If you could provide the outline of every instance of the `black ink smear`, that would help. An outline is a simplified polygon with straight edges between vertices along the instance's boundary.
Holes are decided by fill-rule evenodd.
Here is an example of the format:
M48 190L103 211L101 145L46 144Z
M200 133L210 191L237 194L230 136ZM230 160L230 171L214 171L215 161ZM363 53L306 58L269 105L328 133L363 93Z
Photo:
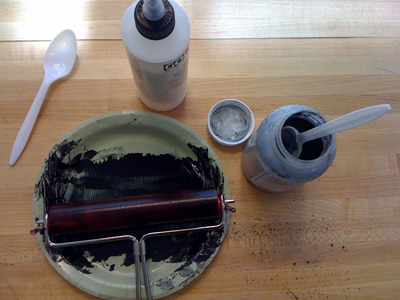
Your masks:
M81 153L73 155L73 150L80 145L80 140L69 142L65 141L54 148L45 164L44 171L36 187L39 197L43 197L46 211L49 206L57 204L135 195L158 193L189 189L205 189L214 188L223 194L224 186L223 175L213 159L209 157L207 148L188 144L196 159L188 157L176 157L170 154L155 155L138 153L130 153L118 158L111 154L101 162L92 162L98 152L86 149ZM155 262L165 261L173 263L180 262L185 262L179 271L184 274L184 268L194 262L200 265L206 261L216 250L221 242L223 229L215 232L200 232L152 238L146 240L147 258ZM58 249L45 246L54 262L62 260L71 265L78 270L88 274L93 267L93 263L105 261L112 256L121 256L125 254L124 266L134 265L132 241L121 241L117 242L69 247ZM138 238L144 233L157 230L173 229L175 225L164 225L133 232L122 230L87 235L74 235L73 240L77 240L117 235L132 234ZM205 225L198 222L192 222L187 224L179 224L179 228ZM89 252L92 257L90 261L84 257L85 250ZM69 241L72 237L63 237L55 242ZM112 265L108 271L113 271L116 266Z

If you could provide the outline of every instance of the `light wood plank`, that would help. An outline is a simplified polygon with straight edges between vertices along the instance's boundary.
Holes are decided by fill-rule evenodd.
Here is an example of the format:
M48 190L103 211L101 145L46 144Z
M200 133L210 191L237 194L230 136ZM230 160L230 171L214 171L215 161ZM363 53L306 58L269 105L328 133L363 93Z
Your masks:
M256 1L215 1L209 0L195 1L182 0L177 1L187 12L191 22L193 39L257 38L304 38L327 37L400 37L400 4L396 1L267 1L260 0ZM25 40L50 40L60 31L65 28L70 28L75 31L79 39L120 39L120 20L125 10L133 2L124 0L114 1L41 1L37 2L8 0L0 2L0 11L6 11L0 17L0 41Z
M398 54L400 50L400 39L392 39L378 38L373 40L359 38L355 39L285 39L223 40L192 40L190 46L189 78L229 78L311 76L359 75L392 75L400 74L400 65L398 61ZM72 79L127 79L132 78L122 41L78 41L78 59ZM43 75L42 61L49 42L40 42L33 44L25 41L14 43L0 43L0 50L2 54L0 58L0 67L3 71L0 75L0 80L27 80L31 78L37 78Z
M217 256L200 276L186 287L165 299L383 299L399 299L400 295L400 62L400 5L398 1L328 0L244 1L179 0L189 16L193 28L190 48L188 97L178 108L162 114L182 122L197 132L215 151L226 173L237 212L231 216L227 235ZM56 272L46 260L36 238L28 235L32 226L32 194L41 165L53 145L70 130L85 120L103 113L120 110L151 111L139 101L120 36L119 25L121 15L132 2L124 0L76 1L52 1L2 0L0 6L0 76L0 299L97 299L70 284ZM242 145L230 148L219 145L210 137L206 125L208 111L215 103L224 98L234 98L244 101L254 112L257 128L267 115L283 105L301 104L317 109L329 120L362 107L385 103L392 105L391 112L373 123L337 135L337 153L331 168L321 177L287 193L277 194L264 193L249 183L241 169ZM50 90L26 148L15 167L7 166L13 142L43 78L42 60L50 39L63 27L73 28L78 36L78 60L71 76L54 84ZM44 10L51 14L44 19ZM62 15L53 12L62 10Z

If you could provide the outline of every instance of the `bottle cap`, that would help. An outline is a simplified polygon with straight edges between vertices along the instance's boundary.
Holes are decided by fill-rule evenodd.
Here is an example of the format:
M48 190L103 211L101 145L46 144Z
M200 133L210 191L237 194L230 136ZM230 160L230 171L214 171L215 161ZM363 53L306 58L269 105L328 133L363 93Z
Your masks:
M255 122L253 113L247 105L240 101L233 99L227 99L219 102L212 107L208 116L208 129L214 140L223 145L228 146L233 146L241 144L249 138L254 130Z
M144 2L142 0L138 2L136 7L134 16L136 27L140 34L146 38L153 40L160 40L165 38L169 36L175 27L175 15L174 10L170 2L166 0L163 1L163 5L165 6L165 12L163 17L158 20L154 21L147 19L143 11Z

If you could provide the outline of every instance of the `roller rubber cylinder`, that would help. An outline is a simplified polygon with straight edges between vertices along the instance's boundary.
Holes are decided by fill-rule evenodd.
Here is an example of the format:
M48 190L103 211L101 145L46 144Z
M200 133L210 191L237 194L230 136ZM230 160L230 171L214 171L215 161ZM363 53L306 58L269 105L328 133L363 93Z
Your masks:
M93 200L76 203L70 203L51 206L48 211L47 230L50 235L59 235L77 233L84 233L97 232L106 230L128 228L141 228L145 226L200 220L209 221L213 220L217 221L221 219L223 206L221 196L214 190L191 190L170 193L97 200Z

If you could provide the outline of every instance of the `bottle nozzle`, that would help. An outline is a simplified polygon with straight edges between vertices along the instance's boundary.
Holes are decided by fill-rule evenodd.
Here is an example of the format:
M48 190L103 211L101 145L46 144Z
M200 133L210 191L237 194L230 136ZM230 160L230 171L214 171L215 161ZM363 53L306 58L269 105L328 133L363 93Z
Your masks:
M136 28L143 37L153 40L158 40L163 39L171 34L175 26L175 17L174 10L170 2L166 0L140 0L136 6L134 15Z
M164 16L165 12L165 8L164 4L162 0L144 0L143 9L143 14L147 19L151 21L155 21L159 20Z

